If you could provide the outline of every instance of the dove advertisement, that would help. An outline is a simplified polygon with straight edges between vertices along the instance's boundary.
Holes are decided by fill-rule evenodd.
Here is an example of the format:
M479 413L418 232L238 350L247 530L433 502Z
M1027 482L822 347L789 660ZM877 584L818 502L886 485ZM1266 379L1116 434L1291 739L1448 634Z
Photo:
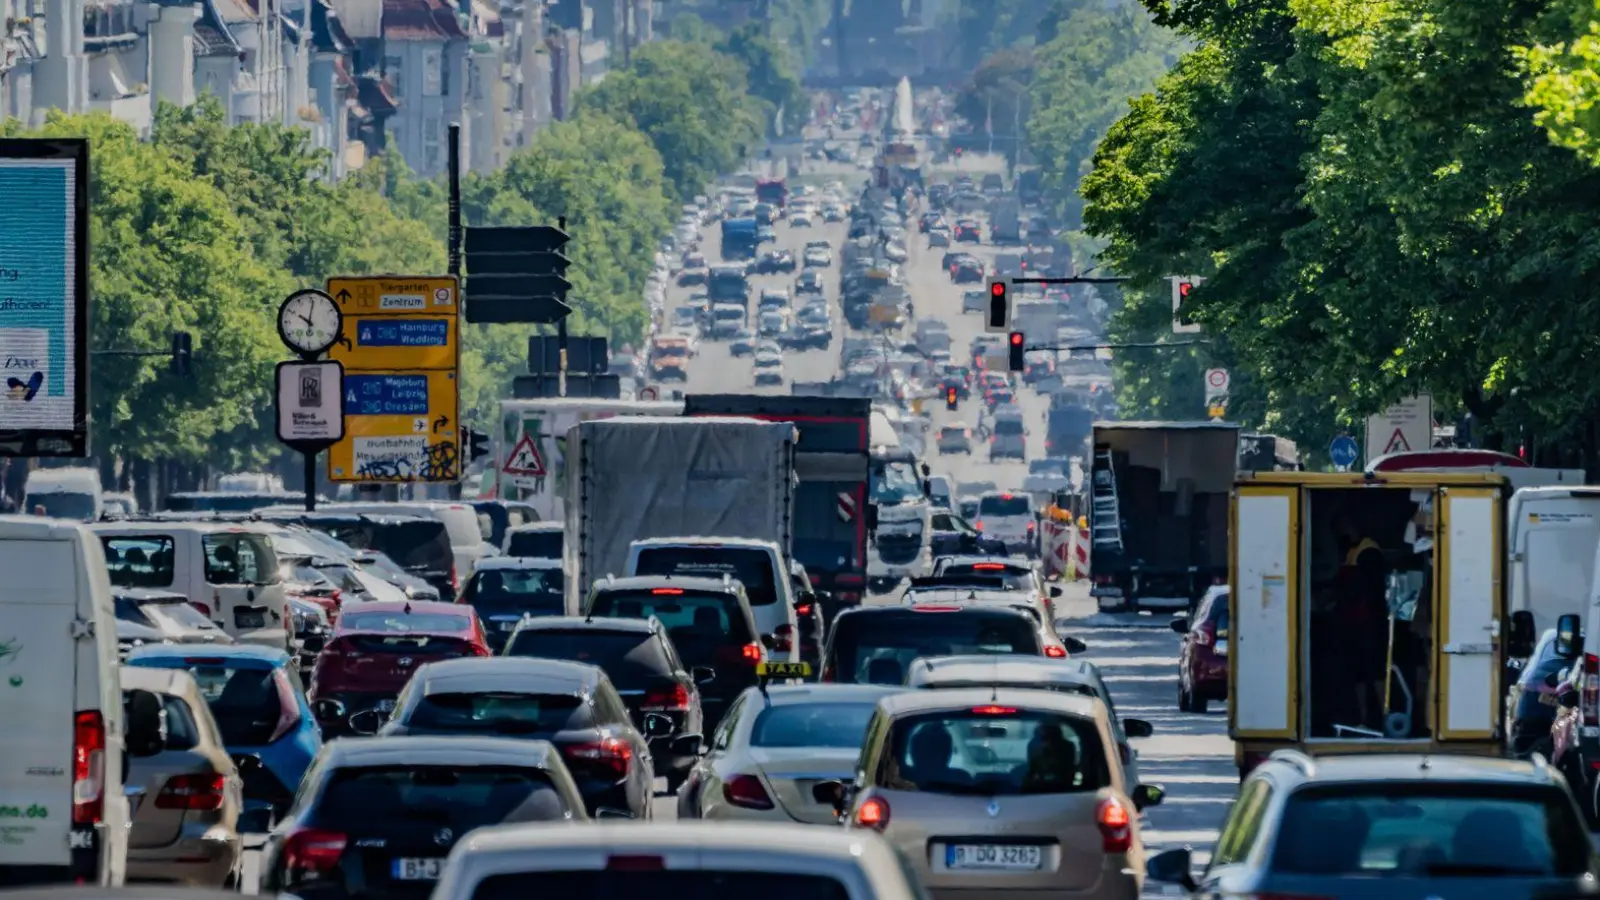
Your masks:
M0 140L0 382L0 456L87 456L88 382L87 357L88 297L87 142L74 139Z

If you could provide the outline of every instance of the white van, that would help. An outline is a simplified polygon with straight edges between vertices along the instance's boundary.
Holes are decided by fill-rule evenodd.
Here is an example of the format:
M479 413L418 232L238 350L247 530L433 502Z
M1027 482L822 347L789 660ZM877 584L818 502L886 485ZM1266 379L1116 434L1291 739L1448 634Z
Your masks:
M1512 613L1525 610L1533 614L1535 635L1554 628L1560 614L1575 613L1586 618L1596 570L1596 555L1600 542L1600 487L1571 486L1522 488L1514 493L1508 506L1509 608Z
M319 510L330 512L353 513L372 515L398 515L437 519L445 525L455 565L455 581L458 586L466 584L473 574L478 560L485 557L500 555L499 549L487 541L487 518L481 523L477 511L469 504L452 502L343 502L319 505Z
M118 587L164 589L185 595L193 605L238 641L290 651L294 635L291 610L282 582L277 556L272 546L273 526L201 522L137 521L95 525L92 530L101 539L110 581Z
M118 670L114 602L100 543L84 526L36 517L0 516L0 647L0 809L0 888L48 881L121 885L126 865L129 805L123 793L124 718Z
M1008 553L1032 556L1036 554L1036 531L1037 527L1033 497L1029 494L997 491L989 491L981 496L974 526L986 536L999 539L1005 542Z
M676 575L719 578L726 573L744 586L757 628L762 635L776 635L785 624L787 634L793 634L797 624L789 561L777 543L749 538L690 537L686 538L651 538L631 541L626 569L626 576Z
M28 514L88 522L98 521L103 511L103 495L99 473L96 469L81 467L36 469L27 474L22 511Z

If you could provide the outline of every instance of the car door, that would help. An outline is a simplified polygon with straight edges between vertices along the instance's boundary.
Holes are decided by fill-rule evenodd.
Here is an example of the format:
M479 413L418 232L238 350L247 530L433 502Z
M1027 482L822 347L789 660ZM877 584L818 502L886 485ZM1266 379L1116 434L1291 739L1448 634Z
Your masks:
M708 794L714 798L721 796L723 782L721 768L727 761L733 738L745 705L745 699L742 694L727 710L713 735L706 755L697 766L699 776L695 781L692 809L696 818L703 818L705 811L705 799Z

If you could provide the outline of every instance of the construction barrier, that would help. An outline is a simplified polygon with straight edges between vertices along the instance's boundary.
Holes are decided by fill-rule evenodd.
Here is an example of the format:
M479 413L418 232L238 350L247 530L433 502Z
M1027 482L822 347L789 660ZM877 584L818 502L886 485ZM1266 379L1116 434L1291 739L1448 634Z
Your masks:
M1069 512L1059 507L1052 506L1045 511L1042 523L1041 554L1044 577L1065 580L1075 580L1088 577L1090 539L1086 520L1080 517L1075 521Z

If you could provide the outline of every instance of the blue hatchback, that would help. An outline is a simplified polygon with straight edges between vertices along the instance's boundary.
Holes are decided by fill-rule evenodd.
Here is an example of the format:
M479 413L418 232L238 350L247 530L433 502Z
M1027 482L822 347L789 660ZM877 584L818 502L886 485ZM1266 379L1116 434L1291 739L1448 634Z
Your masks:
M281 649L244 645L199 648L192 645L156 645L132 650L125 664L132 666L186 670L195 678L218 725L226 749L239 768L246 808L239 825L240 832L263 833L286 811L304 775L324 742L296 670L290 665L291 657Z

